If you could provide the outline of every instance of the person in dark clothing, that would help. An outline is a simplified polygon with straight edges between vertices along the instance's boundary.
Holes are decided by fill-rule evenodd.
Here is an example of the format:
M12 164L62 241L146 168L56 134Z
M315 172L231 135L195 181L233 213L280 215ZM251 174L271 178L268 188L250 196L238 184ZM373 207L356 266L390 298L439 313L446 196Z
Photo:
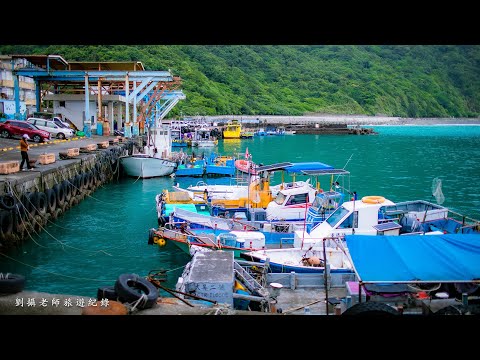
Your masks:
M29 138L28 134L24 134L21 139L20 142L20 147L22 160L20 164L20 170L22 170L24 164L26 161L27 168L28 170L32 170L34 168L30 166L29 158L28 154L29 146L27 142L30 138Z

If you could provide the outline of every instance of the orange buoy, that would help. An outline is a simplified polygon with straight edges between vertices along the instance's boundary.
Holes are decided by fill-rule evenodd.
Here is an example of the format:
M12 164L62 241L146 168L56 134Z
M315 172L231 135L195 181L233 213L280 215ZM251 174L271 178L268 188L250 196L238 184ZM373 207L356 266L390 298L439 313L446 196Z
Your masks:
M97 301L95 306L88 306L82 309L82 315L128 315L128 310L125 305L117 301L109 300L107 306L101 306L101 301Z

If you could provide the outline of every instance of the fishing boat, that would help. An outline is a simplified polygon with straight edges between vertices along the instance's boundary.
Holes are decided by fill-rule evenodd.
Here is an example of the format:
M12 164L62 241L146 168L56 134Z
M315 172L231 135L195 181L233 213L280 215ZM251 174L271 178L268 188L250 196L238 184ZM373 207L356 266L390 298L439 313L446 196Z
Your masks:
M240 136L240 138L245 139L250 139L254 137L254 132L250 131L246 131L242 130Z
M166 176L170 175L175 171L177 164L175 161L169 159L171 153L170 149L171 145L171 134L168 126L161 125L160 127L150 127L147 133L147 145L142 148L140 152L135 152L139 150L134 146L134 152L130 155L120 157L120 163L127 175L132 177L141 178L148 178Z
M278 273L324 273L326 264L330 266L330 273L346 273L350 274L354 272L352 264L349 257L344 249L339 246L326 246L325 249L314 249L310 248L306 249L298 248L276 249L264 249L241 253L240 257L250 261L264 263L268 260L268 264L271 272ZM326 263L325 259L326 254Z
M437 204L421 200L408 201L395 203L382 196L366 196L359 200L345 202L339 207L324 221L312 227L310 231L299 230L295 231L294 247L311 246L315 247L320 246L320 240L326 237L352 235L391 235L396 236L452 234L460 233L465 234L480 234L480 221L452 212L447 208Z
M214 153L211 153L209 158L206 159L205 176L233 176L235 173L234 158L230 156L218 156Z
M205 163L204 159L199 159L192 162L186 162L178 165L174 173L175 176L187 176L196 177L203 176L205 171Z
M223 132L223 138L226 139L240 139L241 131L241 124L235 119L230 122L227 125Z
M258 250L265 247L265 238L262 233L254 231L232 231L228 233L222 233L216 236L213 234L208 234L196 235L186 228L174 229L170 229L167 227L162 227L158 229L150 229L148 243L151 245L156 244L160 246L165 246L167 242L172 242L180 249L190 255L190 249L193 245L212 250L221 250L234 252L234 257L239 258L241 253Z
M257 171L255 169L256 165L251 161L250 160L238 159L239 160L235 160L235 168L242 172L247 173L249 173L253 175L257 175Z
M213 147L217 145L218 144L218 140L214 137L210 135L210 130L208 129L201 129L199 128L195 130L194 137L192 141L192 146L201 147Z

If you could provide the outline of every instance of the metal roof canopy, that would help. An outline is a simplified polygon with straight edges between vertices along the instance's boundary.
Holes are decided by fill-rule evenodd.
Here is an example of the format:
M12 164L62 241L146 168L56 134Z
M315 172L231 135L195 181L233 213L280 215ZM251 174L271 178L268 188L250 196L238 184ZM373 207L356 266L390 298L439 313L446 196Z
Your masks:
M293 163L287 162L283 162L281 163L277 163L269 165L261 166L255 168L255 169L257 172L262 171L266 171L283 170L287 167L293 165Z
M309 176L328 175L345 175L350 174L350 172L343 169L327 169L323 170L302 170L301 173L302 173Z
M39 67L43 69L52 68L50 69L58 70L62 69L64 70L68 68L68 63L62 56L58 55L11 55L12 59L25 59L34 65Z
M63 81L67 82L76 81L84 81L86 76L88 76L88 80L93 82L98 80L105 81L124 81L127 75L129 81L162 81L170 82L174 80L170 72L166 71L118 71L113 70L109 71L101 71L71 70L73 71L66 70L44 71L36 69L26 68L14 70L14 74L24 76L32 77L37 80L46 81Z
M108 62L80 62L70 61L68 64L68 70L108 70L139 71L143 71L145 70L142 62L138 61L112 62L106 61Z

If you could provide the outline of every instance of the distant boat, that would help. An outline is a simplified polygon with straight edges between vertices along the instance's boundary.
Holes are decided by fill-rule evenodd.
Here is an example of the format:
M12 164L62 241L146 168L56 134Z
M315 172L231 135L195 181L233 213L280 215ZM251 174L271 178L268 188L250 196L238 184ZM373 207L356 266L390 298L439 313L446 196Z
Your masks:
M257 175L257 171L255 169L256 165L250 161L249 161L241 159L235 161L235 166L238 170L243 172L245 173L249 173L253 175Z
M168 159L170 153L171 139L171 135L169 127L165 126L150 128L148 132L147 145L143 148L143 152L137 153L133 153L130 155L120 157L120 163L128 176L139 178L147 178L167 176L173 173L176 169L177 163Z
M226 139L238 139L240 138L241 130L241 124L237 121L239 120L231 120L233 121L229 122L223 132L223 138Z

